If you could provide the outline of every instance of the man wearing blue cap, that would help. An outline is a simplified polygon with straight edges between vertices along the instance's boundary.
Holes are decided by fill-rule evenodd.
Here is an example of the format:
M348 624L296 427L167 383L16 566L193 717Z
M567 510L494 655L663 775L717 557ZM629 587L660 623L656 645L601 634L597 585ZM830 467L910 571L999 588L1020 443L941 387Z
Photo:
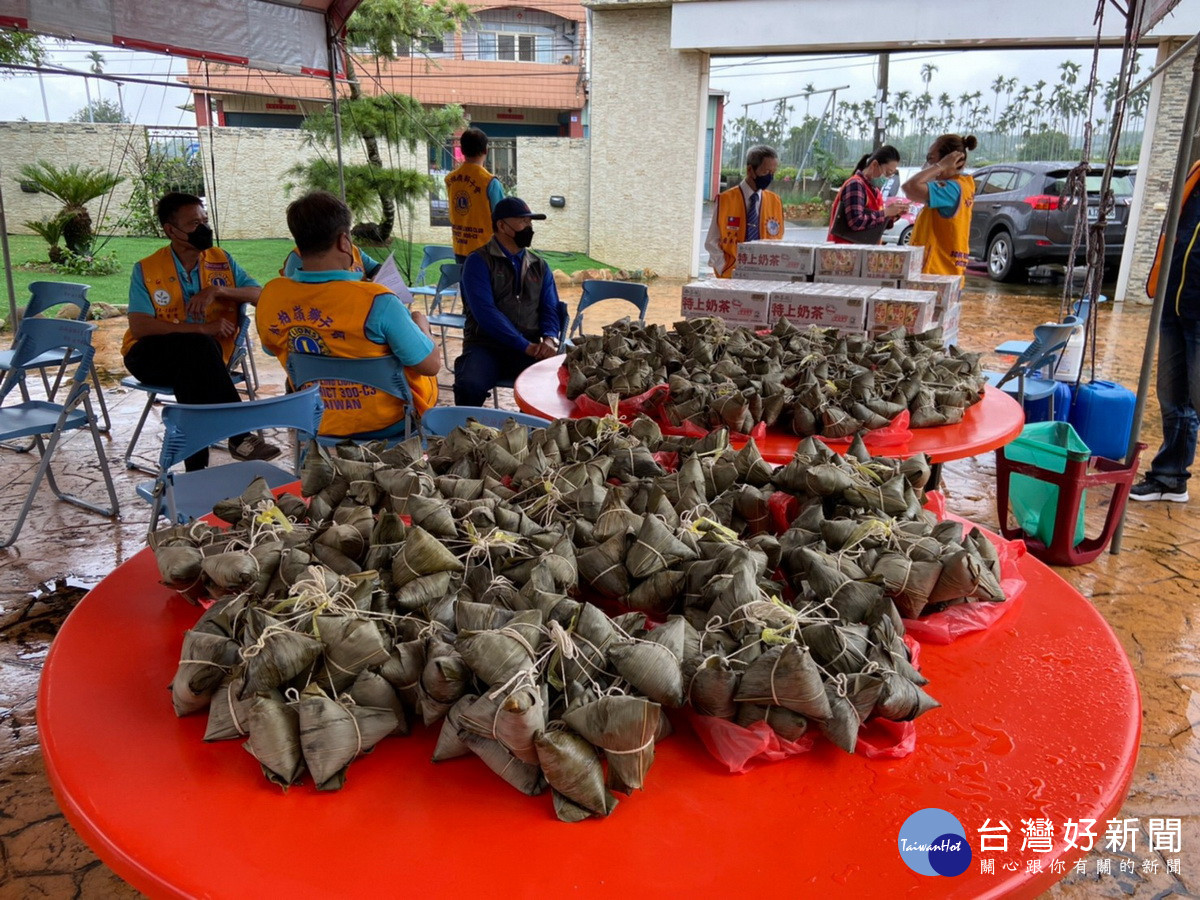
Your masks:
M462 271L461 285L466 317L462 354L455 361L455 404L463 406L481 406L499 380L513 379L533 363L557 355L560 329L557 289L548 265L529 250L534 235L531 220L546 218L545 214L534 214L520 198L506 197L492 209L493 238L469 255Z

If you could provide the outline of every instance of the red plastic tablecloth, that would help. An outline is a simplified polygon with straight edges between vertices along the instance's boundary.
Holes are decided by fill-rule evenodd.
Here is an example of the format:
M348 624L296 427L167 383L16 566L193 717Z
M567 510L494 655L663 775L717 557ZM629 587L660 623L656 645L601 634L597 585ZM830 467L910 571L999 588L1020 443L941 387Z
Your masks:
M981 402L968 409L959 424L932 428L913 429L911 439L905 444L887 447L879 451L881 455L904 457L923 452L929 455L931 463L939 463L974 456L1006 445L1017 437L1024 425L1024 415L1020 405L1001 390L987 388ZM521 411L551 419L569 417L574 407L560 384L558 370L566 358L561 355L533 364L515 381L514 394ZM782 429L770 429L763 440L757 441L760 452L769 463L785 464L791 460L800 438Z
M433 732L418 728L415 737L385 739L371 755L353 762L343 791L319 794L308 783L284 793L266 781L239 742L202 743L205 717L175 718L167 689L178 661L183 633L199 612L159 584L151 551L142 551L90 592L66 620L46 659L38 702L39 729L50 783L69 821L105 862L141 891L156 897L494 896L544 898L550 891L576 897L777 896L784 884L788 893L821 897L906 896L938 897L1035 896L1059 878L1050 864L1074 862L1057 837L1066 818L1105 820L1116 813L1128 788L1138 746L1141 704L1131 666L1114 635L1092 606L1045 566L1027 555L1020 562L1029 585L1024 602L987 632L921 651L930 691L944 705L917 720L917 750L904 760L872 761L846 754L823 739L805 756L734 777L722 771L685 726L661 745L645 790L623 800L610 818L569 826L554 819L549 795L529 799L504 784L474 757L432 765ZM898 831L909 814L937 806L959 817L977 859L957 878L925 877L906 868L897 851ZM1009 853L992 853L996 875L980 874L977 829L988 819L1009 824ZM1053 854L1021 853L1021 818L1049 818L1056 824ZM1041 858L1042 872L1030 872L1026 861Z

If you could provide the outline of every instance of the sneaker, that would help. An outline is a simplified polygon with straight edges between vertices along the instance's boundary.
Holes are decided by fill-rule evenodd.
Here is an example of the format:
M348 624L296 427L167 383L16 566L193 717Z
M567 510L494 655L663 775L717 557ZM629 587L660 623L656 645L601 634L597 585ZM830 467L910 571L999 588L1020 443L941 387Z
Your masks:
M1143 502L1154 501L1165 501L1185 503L1189 501L1189 495L1185 487L1181 489L1169 489L1154 479L1146 478L1131 488L1129 496L1131 500Z
M261 439L258 435L251 433L236 446L230 440L229 449L230 454L236 459L244 461L257 460L269 460L278 456L281 452L280 448Z

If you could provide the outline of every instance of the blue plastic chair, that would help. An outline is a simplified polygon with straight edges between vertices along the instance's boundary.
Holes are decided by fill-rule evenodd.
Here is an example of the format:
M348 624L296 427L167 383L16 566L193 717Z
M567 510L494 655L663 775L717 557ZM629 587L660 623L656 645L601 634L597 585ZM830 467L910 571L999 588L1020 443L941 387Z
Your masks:
M427 245L424 249L417 275L415 279L416 286L410 288L410 292L415 296L424 297L428 308L429 299L436 296L439 288L427 283L429 268L439 262L455 259L453 247L437 245Z
M239 313L239 327L230 359L227 367L234 384L251 400L256 399L257 378L253 368L250 338L249 304L242 304ZM125 467L153 475L158 473L157 468L140 463L131 459L147 419L155 403L159 401L174 402L173 390L170 386L146 384L131 375L123 378L120 383L124 388L146 392L147 399L123 456Z
M422 430L430 435L439 436L446 436L457 427L465 425L471 420L492 428L502 428L510 418L521 425L525 425L531 428L543 428L551 424L550 420L524 413L485 407L443 406L427 410L421 419Z
M1043 369L1051 374L1077 325L1073 322L1057 324L1044 324L1035 327L1033 340L1005 373L985 372L984 375L989 386L998 387L1017 399L1024 409L1027 402L1050 400L1049 418L1053 419L1053 397L1059 382L1033 374Z
M303 387L314 383L333 382L346 382L368 386L385 392L404 401L406 413L402 419L386 429L342 435L318 435L317 439L320 444L329 446L346 441L363 441L384 439L390 442L405 440L417 430L417 417L403 364L393 356L364 359L341 358L291 352L287 359L287 372L292 386Z
M215 501L240 495L254 479L261 476L272 489L291 483L298 477L295 470L290 471L261 460L236 462L192 472L171 472L172 468L203 448L236 435L264 428L288 428L298 432L297 446L317 433L323 409L318 388L314 387L282 396L249 401L219 404L166 404L163 411L164 435L157 478L136 487L137 494L152 505L151 531L164 513L172 523L182 523L211 512Z
M582 295L574 318L567 333L568 339L583 335L583 313L589 307L604 300L618 299L627 301L635 306L639 312L638 320L644 323L650 299L646 284L620 281L587 280L582 283Z
M7 373L0 389L0 440L32 438L41 459L11 532L0 546L5 548L15 542L32 505L43 477L59 499L105 516L119 515L118 499L99 435L100 431L90 402L88 378L93 368L94 349L90 340L95 325L75 320L29 318L22 321ZM111 506L106 508L59 490L51 466L51 460L64 432L86 428L91 434ZM30 370L39 369L46 354L61 351L66 359L78 360L64 402L29 399L23 383ZM21 402L5 406L4 401L18 388L22 398Z
M49 309L61 304L74 305L78 310L76 321L86 321L90 306L87 295L91 285L75 283L39 281L29 284L30 298L21 315L21 319L39 317ZM79 361L79 352L68 352L61 348L52 348L43 353L26 368L39 370L48 401L53 401L69 365ZM110 430L111 423L105 399L96 370L93 365L88 374L93 384L104 425L100 430L105 433ZM11 368L16 345L11 349L0 352L0 372L6 372ZM58 371L53 386L49 382L48 369L57 367ZM17 450L25 453L34 446L30 444ZM24 399L29 399L29 394L23 393ZM22 391L27 391L26 386L22 383Z
M429 307L428 321L431 327L439 327L444 364L446 368L450 366L446 344L446 328L461 330L465 329L466 315L453 312L453 304L458 295L462 267L458 264L445 264L442 268L436 290ZM443 306L446 297L450 297L450 310L443 312Z
M1090 297L1083 297L1075 302L1072 313L1064 318L1063 324L1081 325L1086 326L1092 307L1092 301ZM1008 356L1019 356L1029 348L1031 341L1025 340L1009 340L995 347L994 352L999 355ZM1101 294L1098 303L1105 303L1107 299L1106 295Z
M559 335L559 348L565 348L569 316L569 311L566 302L559 301L558 307L560 328ZM499 379L492 391L493 407L499 409L498 388L512 389L515 385L515 379Z

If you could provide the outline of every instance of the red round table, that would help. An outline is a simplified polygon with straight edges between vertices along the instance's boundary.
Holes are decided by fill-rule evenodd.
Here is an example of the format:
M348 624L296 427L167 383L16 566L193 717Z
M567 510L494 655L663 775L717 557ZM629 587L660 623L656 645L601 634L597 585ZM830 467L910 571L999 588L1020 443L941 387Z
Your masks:
M960 423L941 427L914 429L908 443L880 448L879 455L902 457L924 452L934 464L975 456L1006 445L1019 435L1025 423L1023 411L1019 403L1002 391L988 387L981 402L968 409ZM517 378L514 388L516 402L522 411L551 419L570 417L574 408L559 380L558 370L566 358L561 355L534 363ZM774 464L787 464L791 459L801 438L780 429L773 429L757 444L764 459Z
M1140 699L1130 664L1113 633L1091 605L1042 564L1025 555L1019 563L1029 588L989 631L922 650L921 663L942 706L917 720L917 750L904 760L874 761L846 754L821 738L811 753L733 777L717 765L686 726L660 745L644 791L622 800L611 817L568 826L554 819L549 795L527 798L503 783L475 757L431 764L435 732L418 727L411 738L387 738L369 755L352 763L342 791L320 794L308 782L285 792L267 782L238 741L204 744L205 715L176 719L167 689L177 664L183 635L199 612L161 584L148 549L118 568L79 603L52 644L39 687L38 724L49 781L68 820L106 864L151 897L360 897L375 896L626 897L776 896L785 883L788 893L827 897L899 896L946 897L1034 896L1054 883L1081 852L1064 850L1059 836L1066 819L1094 818L1102 841L1105 820L1116 814L1129 785L1140 735ZM960 819L975 857L965 873L955 878L925 877L906 868L897 850L898 830L912 812L938 806ZM978 829L987 821L1009 825L1008 852L990 852L996 874L981 874ZM1055 825L1052 853L1022 852L1021 819L1049 818Z

